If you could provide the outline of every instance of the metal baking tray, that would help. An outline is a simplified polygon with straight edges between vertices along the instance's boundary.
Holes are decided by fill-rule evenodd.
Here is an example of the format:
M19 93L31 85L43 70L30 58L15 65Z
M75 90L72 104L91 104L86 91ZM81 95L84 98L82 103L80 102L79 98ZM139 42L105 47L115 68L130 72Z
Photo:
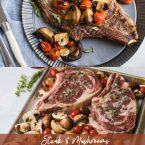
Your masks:
M130 133L135 134L143 134L145 129L145 97L142 98L138 97L140 98L136 98L138 104L137 115L136 124L132 132ZM47 68L41 79L36 88L33 92L30 98L26 104L22 111L18 117L18 118L15 124L23 122L22 121L22 115L26 112L32 109L34 109L35 104L38 100L38 92L42 87L42 83L48 76L49 68ZM101 71L104 72L109 75L109 74L114 73L120 73L123 77L124 75L125 80L129 82L134 85L144 84L145 86L145 78L136 76L123 73L110 70L108 70L104 68L89 68L89 69L97 71ZM11 133L15 133L14 130L14 126L10 132Z

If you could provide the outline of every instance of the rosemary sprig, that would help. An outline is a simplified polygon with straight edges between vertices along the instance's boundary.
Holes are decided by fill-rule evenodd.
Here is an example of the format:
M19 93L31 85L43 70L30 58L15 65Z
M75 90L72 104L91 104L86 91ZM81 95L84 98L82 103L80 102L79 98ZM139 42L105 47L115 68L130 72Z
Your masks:
M38 71L38 72L34 74L28 83L27 88L28 91L32 91L31 90L33 86L41 76L43 72L44 71Z
M57 20L59 24L61 23L61 19L59 15L52 13L54 14L52 14L55 19Z
M89 48L82 51L85 53L93 53L94 52L94 48L92 47Z
M31 3L32 6L36 15L36 16L41 17L42 17L40 9L38 8L34 1L35 0L32 0Z
M18 83L18 84L15 94L16 96L20 96L21 91L22 92L31 91L31 90L33 86L41 76L43 72L44 71L39 71L33 75L30 80L31 81L28 81L28 77L26 75L22 75Z
M25 92L25 88L27 85L27 76L26 75L22 75L21 78L18 83L17 89L15 93L16 96L20 96L21 91L22 92Z

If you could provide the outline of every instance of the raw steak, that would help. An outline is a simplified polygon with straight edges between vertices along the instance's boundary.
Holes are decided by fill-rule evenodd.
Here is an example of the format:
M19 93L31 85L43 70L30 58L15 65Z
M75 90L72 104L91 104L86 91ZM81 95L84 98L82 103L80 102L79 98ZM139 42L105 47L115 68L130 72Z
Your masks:
M68 110L71 106L71 109L75 108L81 104L89 104L91 101L92 97L94 97L94 95L98 95L101 91L102 89L101 84L99 80L96 76L94 72L90 70L79 68L81 69L76 69L72 68L74 69L68 69L61 72L57 74L56 79L56 81L54 87L44 96L40 99L36 106L36 109L42 112L45 111L60 109Z
M90 124L96 129L99 134L118 133L123 133L128 132L132 130L135 124L136 118L136 106L137 108L135 97L127 82L126 83L124 79L121 75L117 74L113 74L109 77L106 88L104 89L100 95L92 99L91 112L89 119Z

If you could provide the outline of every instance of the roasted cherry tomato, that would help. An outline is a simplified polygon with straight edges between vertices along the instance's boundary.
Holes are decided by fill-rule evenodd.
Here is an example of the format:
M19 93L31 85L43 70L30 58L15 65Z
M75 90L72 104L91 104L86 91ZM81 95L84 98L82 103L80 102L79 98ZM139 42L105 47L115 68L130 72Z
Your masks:
M57 69L55 68L51 68L50 73L51 77L54 77L55 78L58 73Z
M77 134L81 134L83 132L83 128L80 126L76 126L73 128L73 132Z
M54 48L50 50L49 55L52 60L56 60L60 58L60 52L58 51Z
M49 91L53 88L54 84L50 84L52 85L49 85L48 91Z
M39 46L40 46L40 48L43 52L48 53L50 52L51 48L51 47L50 43L46 42L47 41L42 41Z
M130 4L134 1L132 0L122 0L120 1L126 4Z
M80 110L73 110L70 114L70 115L72 118L82 113L81 112Z
M72 47L70 46L75 46L75 42L73 41L69 41L67 45L67 46Z
M81 5L80 3L80 8L84 10L88 9L92 7L92 3L91 0L82 0Z
M61 48L60 45L59 46L56 42L54 45L54 49L58 51L60 51Z
M85 125L84 128L84 130L90 132L91 130L95 130L94 129L91 125Z
M106 17L106 12L104 11L100 11L102 12L96 12L94 15L95 22L98 24L100 24L104 22Z
M89 132L91 135L96 135L97 133L98 132L94 129Z
M145 85L140 85L140 89L139 90L143 93L145 93Z
M51 134L51 129L47 128L43 131L43 135L46 135Z
M70 5L70 3L64 0L56 0L53 2L53 6L57 8L62 10L66 10L69 9Z

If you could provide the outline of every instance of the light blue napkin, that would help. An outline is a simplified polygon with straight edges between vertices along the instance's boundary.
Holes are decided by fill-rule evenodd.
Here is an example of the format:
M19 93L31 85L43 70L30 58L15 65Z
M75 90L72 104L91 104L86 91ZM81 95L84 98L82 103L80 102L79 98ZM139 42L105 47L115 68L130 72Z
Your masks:
M28 42L26 37L23 31L23 29L21 19L21 12L22 0L0 0L1 3L6 15L10 25L11 25L13 32L16 38L21 50L23 57L26 62L30 67L35 66L46 66L46 64L41 61L32 49ZM7 42L7 39L1 29L0 32L6 45L9 49L11 53L12 53L9 46ZM4 65L1 55L0 57L0 67L3 67Z

